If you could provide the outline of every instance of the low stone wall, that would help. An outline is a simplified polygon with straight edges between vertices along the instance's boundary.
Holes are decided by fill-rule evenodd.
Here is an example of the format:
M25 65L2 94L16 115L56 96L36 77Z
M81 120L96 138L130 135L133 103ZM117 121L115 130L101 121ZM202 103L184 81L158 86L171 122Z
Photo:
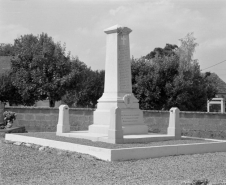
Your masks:
M204 137L211 138L226 139L226 114L221 113L217 113L195 112L187 112L181 111L180 114L180 122L182 130L182 135L192 136L197 137ZM169 121L169 112L167 111L143 111L144 113L144 122L148 125L149 129L149 131L158 133L158 132L162 133L166 133Z
M218 113L189 112L185 112L181 111L180 114L180 121L183 135L196 136L200 137L221 138L226 138L226 114ZM16 126L25 126L27 131L34 132L47 132L56 131L56 127L58 119L59 108L37 107L5 107L5 110L12 111L17 113L17 118L14 124ZM166 133L169 121L169 111L152 111L144 110L144 121L148 126L150 132L155 132ZM87 130L89 125L93 124L93 112L95 109L70 108L72 109L69 110L70 118L71 131L82 130Z
M7 111L11 111L16 112L17 116L16 120L14 122L14 126L25 126L27 131L34 132L55 132L58 121L58 118L59 108L39 107L5 107L6 112ZM93 109L70 109L69 112L70 116L69 121L70 119L71 130L75 131L76 130L87 130L89 125L93 124Z

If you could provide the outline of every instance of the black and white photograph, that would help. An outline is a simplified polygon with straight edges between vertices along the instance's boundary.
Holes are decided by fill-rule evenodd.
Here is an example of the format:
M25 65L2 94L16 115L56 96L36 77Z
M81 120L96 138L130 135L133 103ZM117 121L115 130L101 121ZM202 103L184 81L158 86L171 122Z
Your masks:
M24 0L0 0L0 185L226 185L226 19L226 0L220 0Z

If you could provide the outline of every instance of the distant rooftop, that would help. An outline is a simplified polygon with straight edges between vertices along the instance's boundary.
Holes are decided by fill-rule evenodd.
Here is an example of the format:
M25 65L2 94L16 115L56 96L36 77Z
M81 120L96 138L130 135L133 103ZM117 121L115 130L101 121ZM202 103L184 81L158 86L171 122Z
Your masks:
M226 82L223 81L217 74L213 73L210 73L212 74L208 77L211 78L216 82L216 83L219 95L220 94L226 94Z

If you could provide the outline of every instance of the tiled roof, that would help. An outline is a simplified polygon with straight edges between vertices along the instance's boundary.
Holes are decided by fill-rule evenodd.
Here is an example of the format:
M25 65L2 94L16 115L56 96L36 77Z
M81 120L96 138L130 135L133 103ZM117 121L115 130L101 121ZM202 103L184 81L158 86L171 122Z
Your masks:
M226 84L217 74L213 73L210 74L212 75L208 76L213 79L216 83L217 89L218 89L218 93L226 93Z
M0 74L1 74L7 70L9 70L11 67L10 59L13 57L10 56L0 56Z

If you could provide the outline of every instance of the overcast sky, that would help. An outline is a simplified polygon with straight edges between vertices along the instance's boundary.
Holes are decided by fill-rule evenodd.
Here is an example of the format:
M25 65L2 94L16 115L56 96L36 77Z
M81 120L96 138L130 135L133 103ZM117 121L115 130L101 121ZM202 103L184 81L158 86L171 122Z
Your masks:
M193 32L199 45L195 51L194 59L198 59L201 69L203 69L220 62L226 60L226 0L155 0L57 0L0 0L0 43L13 43L18 36L31 33L37 35L44 32L53 37L55 41L65 42L67 50L69 50L73 56L78 56L80 60L84 62L93 69L104 69L106 35L102 30L117 24L131 28L133 30L130 35L130 40L131 54L136 58L146 55L156 47L164 47L166 43L175 44L179 45L179 39L184 37L189 33ZM217 73L226 83L226 62L206 70Z

